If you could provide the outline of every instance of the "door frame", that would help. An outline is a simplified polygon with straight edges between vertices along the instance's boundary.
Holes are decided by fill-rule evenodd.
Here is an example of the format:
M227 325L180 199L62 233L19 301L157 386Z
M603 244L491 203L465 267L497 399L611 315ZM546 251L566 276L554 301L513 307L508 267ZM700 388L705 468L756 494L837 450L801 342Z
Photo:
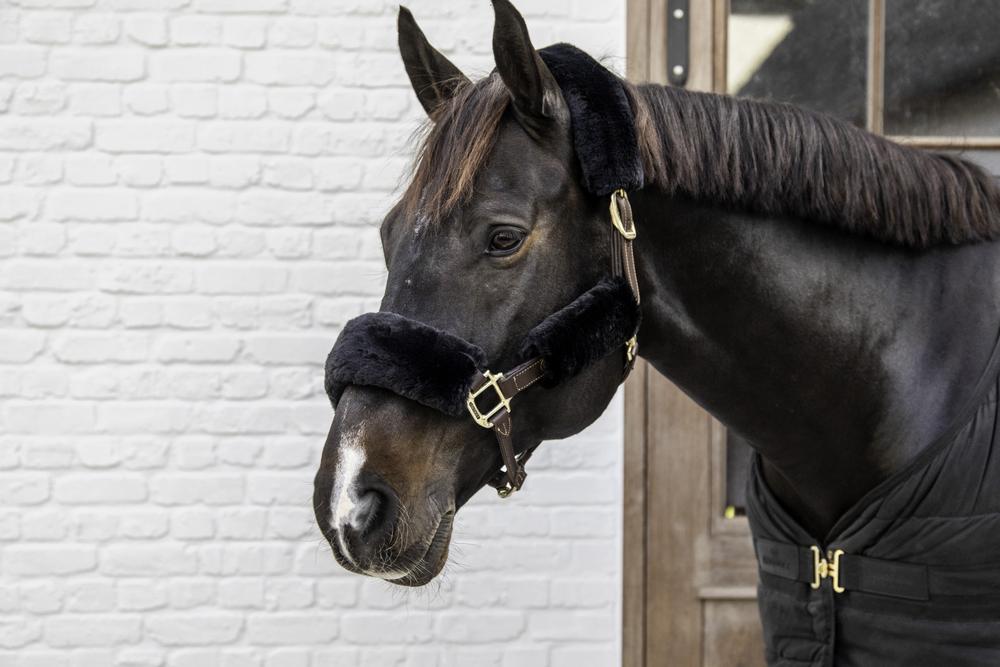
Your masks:
M725 495L725 428L649 365L641 360L625 386L622 667L669 664L698 665L712 661L713 646L704 640L708 625L746 635L728 603L747 605L755 599L756 566L745 518L724 519ZM667 83L667 26L669 18L666 0L626 0L626 46L627 78L634 82ZM692 0L689 4L689 69L686 89L713 91L724 89L727 0ZM759 641L751 635L742 641Z

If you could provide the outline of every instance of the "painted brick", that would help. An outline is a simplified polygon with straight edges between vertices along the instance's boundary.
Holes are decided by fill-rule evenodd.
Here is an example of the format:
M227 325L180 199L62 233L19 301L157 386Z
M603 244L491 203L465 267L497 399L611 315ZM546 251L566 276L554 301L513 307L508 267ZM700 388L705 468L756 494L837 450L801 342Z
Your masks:
M138 642L141 636L141 621L139 617L130 615L99 616L87 615L66 615L46 619L44 626L44 636L48 645L55 647L103 647Z
M218 476L173 474L168 476L157 476L150 481L151 499L158 504L171 505L183 505L195 503L203 503L213 505L224 505L237 503L242 500L244 491L244 481L242 477L235 475Z
M239 54L223 50L201 49L166 51L154 54L151 58L150 67L150 75L153 80L172 82L228 82L236 80L240 74L241 66Z
M70 14L60 13L38 12L26 16L22 19L21 28L23 37L27 42L43 44L57 44L66 43L70 40L72 23Z
M396 52L395 5L357 0L12 0L11 11L0 11L0 498L0 663L14 667L384 667L612 665L618 661L621 402L574 442L539 450L530 485L512 507L479 493L457 517L454 563L429 590L410 591L349 574L337 565L312 516L313 479L332 414L323 389L322 363L338 331L350 317L378 308L386 273L377 226L397 196L415 147L411 139L423 118ZM622 59L625 3L593 0L555 0L523 7L536 42L580 37L589 51ZM489 7L413 0L413 9L432 42L467 72L491 69Z
M286 53L271 50L246 54L246 76L249 81L267 85L320 86L330 83L336 72L335 61L332 55L321 54L308 54L296 52Z
M186 122L171 121L131 120L102 121L98 124L96 134L96 146L102 150L114 153L146 152L159 153L181 153L193 150L195 133L195 126Z
M155 577L171 575L194 574L198 568L198 556L187 547L176 544L112 544L103 548L101 556L100 571L103 575L126 577Z
M15 363L26 363L32 360L41 352L45 345L45 337L39 333L19 332L0 332L0 363L10 364Z
M60 49L53 53L51 60L52 75L62 79L73 81L111 81L128 82L140 80L145 74L145 53L140 50L101 51L86 49L66 50Z
M145 622L145 634L150 638L166 646L217 645L228 644L237 638L243 626L243 619L237 615L219 615L185 614L183 615L152 615Z
M78 475L64 476L54 481L54 497L57 501L72 505L77 504L115 504L143 502L147 496L147 482L142 476L126 476L119 473L114 475L97 475L92 472Z
M290 644L327 644L338 637L338 619L327 613L290 614L252 614L248 617L247 634L248 640L254 645L275 645L286 646Z
M44 49L36 47L20 47L2 46L0 50L0 76L9 76L21 78L34 78L42 75L46 69L46 55Z
M397 642L415 643L429 641L433 636L433 627L434 619L428 614L420 614L414 613L399 615L388 612L369 612L352 614L342 619L342 637L348 641L363 644L382 644L387 636L393 636Z
M33 150L75 150L87 147L92 140L92 128L89 120L56 118L50 119L5 117L0 123L0 150L28 151Z
M120 22L117 16L97 13L77 14L73 23L73 37L75 41L85 44L96 45L110 44L116 41L120 33Z
M89 190L56 190L49 194L47 212L54 220L115 221L135 219L138 213L138 201L136 195L128 191L108 190L97 191Z
M96 547L81 545L50 545L18 544L5 547L0 558L5 573L26 576L58 576L91 571L97 563Z
M165 16L149 15L128 16L125 20L125 32L130 39L142 45L157 47L164 46L168 41L167 22Z

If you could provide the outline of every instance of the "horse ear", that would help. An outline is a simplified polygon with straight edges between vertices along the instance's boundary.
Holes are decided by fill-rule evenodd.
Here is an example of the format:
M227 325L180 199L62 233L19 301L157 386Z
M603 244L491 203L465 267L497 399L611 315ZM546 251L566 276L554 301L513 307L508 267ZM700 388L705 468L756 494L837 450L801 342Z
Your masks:
M493 50L498 73L511 94L515 113L524 128L531 134L537 134L558 116L558 108L562 100L557 82L532 45L524 19L508 0L493 0L495 23L493 35Z
M417 24L412 14L406 7L400 6L397 20L399 48L405 68L413 88L421 104L428 115L432 115L439 105L449 99L460 86L469 82L468 78L452 63L429 43L424 34Z

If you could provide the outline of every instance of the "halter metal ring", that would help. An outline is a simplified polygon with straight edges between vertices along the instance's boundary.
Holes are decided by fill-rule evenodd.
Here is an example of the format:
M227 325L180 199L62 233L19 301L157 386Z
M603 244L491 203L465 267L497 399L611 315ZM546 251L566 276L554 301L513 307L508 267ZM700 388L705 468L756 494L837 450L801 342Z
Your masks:
M637 234L634 223L629 215L631 227L626 230L619 208L619 201L623 202L631 213L631 209L627 194L623 189L617 189L612 194L610 198L610 212L613 225L626 240L634 240Z
M505 396L498 383L504 379L503 373L493 373L486 370L483 374L488 381L479 388L469 392L466 404L469 412L475 422L481 427L489 429L495 427L489 420L502 409L507 409L510 413L510 399ZM499 402L485 413L480 410L476 403L478 397L491 387L495 390Z

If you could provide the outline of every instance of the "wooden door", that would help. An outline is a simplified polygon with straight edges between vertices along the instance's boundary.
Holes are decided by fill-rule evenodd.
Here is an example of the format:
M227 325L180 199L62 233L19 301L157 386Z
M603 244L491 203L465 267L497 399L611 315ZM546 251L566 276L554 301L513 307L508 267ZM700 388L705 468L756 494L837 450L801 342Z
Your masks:
M725 429L652 368L641 363L626 387L625 527L623 664L627 667L666 666L758 667L764 664L755 599L756 569L746 519L728 510L726 460L730 455ZM696 90L717 90L724 44L719 33L725 21L725 2L692 0L687 8L658 0L628 0L628 77L633 81L666 82L676 63L668 63L666 39L670 21L687 21L689 48L685 87Z
M627 0L628 77L633 81L667 82L670 74L684 74L686 88L789 101L819 110L900 141L932 149L958 151L998 173L1000 167L1000 47L993 36L1000 30L1000 16L988 2L970 3L970 11L941 14L939 0ZM624 667L756 667L765 665L755 598L756 568L747 522L740 509L749 448L655 371L640 362L626 386L623 643ZM688 30L687 71L676 71L677 48L668 49L667 39L681 28ZM982 59L992 48L998 57Z

